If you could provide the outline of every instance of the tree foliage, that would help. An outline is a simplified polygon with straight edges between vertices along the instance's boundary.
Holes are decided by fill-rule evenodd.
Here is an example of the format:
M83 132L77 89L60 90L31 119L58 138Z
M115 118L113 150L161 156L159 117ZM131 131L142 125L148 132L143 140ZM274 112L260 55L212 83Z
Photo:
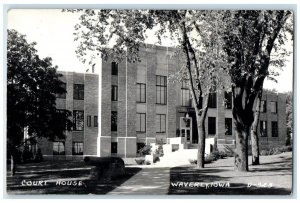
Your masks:
M139 49L145 45L145 41L152 31L152 38L156 38L159 44L167 37L177 44L177 50L172 57L180 57L180 71L173 75L169 75L169 81L184 82L188 82L192 96L193 106L196 112L198 126L199 142L199 166L204 167L205 126L204 123L208 107L208 101L209 93L216 90L216 86L225 80L220 78L218 73L221 68L225 68L226 64L224 57L225 53L222 49L221 37L217 34L218 30L217 28L219 12L215 11L185 10L68 10L72 12L81 12L79 22L75 27L75 40L79 40L79 45L76 52L79 58L85 63L89 59L89 64L93 64L93 54L100 54L104 60L111 58L116 61L127 60L130 62L136 62L140 60L139 53Z
M284 49L283 45L286 38L286 32L283 30L289 28L289 26L285 26L285 22L290 15L290 11L232 11L226 13L228 21L226 23L224 36L225 44L224 48L228 55L228 63L230 64L229 73L234 88L241 88L240 96L244 91L247 96L244 110L248 109L251 112L244 112L250 123L253 119L251 115L252 106L257 94L261 88L264 80L267 76L271 76L268 68L271 61L271 53L280 49ZM272 64L277 64L282 67L284 58L274 58L277 60L272 60ZM234 106L242 110L241 103ZM285 56L288 53L284 52ZM250 108L247 108L247 104Z
M248 170L247 152L249 131L254 119L253 107L259 93L262 89L265 78L274 79L278 72L269 68L270 65L279 68L283 66L287 52L283 46L287 38L287 33L293 34L291 12L282 10L141 10L86 10L68 10L72 12L81 12L79 22L75 27L75 40L80 41L76 52L83 62L92 59L89 63L93 64L94 57L89 57L91 53L101 54L102 58L106 59L110 57L118 61L126 58L129 62L139 62L139 50L148 36L149 31L153 31L159 42L163 41L167 37L176 42L179 51L177 56L184 59L179 73L173 77L181 80L188 80L195 110L197 113L198 131L205 135L204 122L207 109L208 96L214 85L225 88L230 86L233 93L233 114L237 145L235 166L239 170ZM203 149L204 141L199 146ZM225 79L230 79L229 84ZM201 136L202 141L205 136Z
M65 130L70 130L72 123L68 118L70 115L70 111L57 111L55 102L56 98L56 94L66 93L66 90L62 87L62 83L59 78L61 75L56 72L57 67L52 67L51 58L46 58L42 59L38 56L37 51L34 47L36 44L35 42L31 43L27 43L25 36L14 30L8 30L7 51L7 134L9 149L17 147L22 144L24 137L24 128L28 126L28 135L31 137L44 137L53 140L57 138L62 140L65 136Z
M224 17L224 50L226 50L229 67L228 72L231 79L234 102L233 113L236 135L236 150L235 165L236 169L244 171L248 170L248 139L250 127L254 120L254 115L253 106L263 86L263 83L266 77L271 76L271 72L269 68L271 62L280 68L284 64L281 57L271 60L272 52L279 53L279 50L284 48L286 34L292 30L291 24L288 20L291 15L291 11L277 10L245 10L247 11L240 10L238 11L226 11ZM288 54L284 49L282 56L283 57Z

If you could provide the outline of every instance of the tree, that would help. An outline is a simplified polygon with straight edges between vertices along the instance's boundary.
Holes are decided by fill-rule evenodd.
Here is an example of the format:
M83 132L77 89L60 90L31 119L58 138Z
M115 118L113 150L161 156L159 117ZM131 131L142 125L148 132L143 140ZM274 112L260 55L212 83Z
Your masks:
M248 171L248 139L251 126L254 120L255 113L253 107L263 85L265 78L272 74L268 67L271 63L271 53L280 49L285 42L286 38L286 31L292 32L292 25L286 22L292 12L283 10L261 11L257 10L255 11L247 10L245 11L226 11L224 17L224 48L227 54L227 59L230 66L228 72L230 76L232 84L233 100L233 114L236 139L235 169L239 171ZM280 58L272 62L276 65L281 66L283 62Z
M40 59L35 48L36 43L28 43L23 35L14 30L8 30L7 51L7 138L7 151L11 158L13 171L15 171L16 155L18 148L28 141L35 142L37 138L44 137L54 141L55 138L64 139L65 137L64 130L70 130L72 123L68 118L70 115L70 111L57 111L55 104L56 94L62 94L67 92L62 86L62 83L59 78L61 75L56 72L57 67L53 67L50 58ZM24 141L24 128L28 129L29 138Z
M286 112L287 128L287 134L286 145L288 146L292 144L291 141L292 137L291 136L293 133L293 96L292 92L288 92L287 96L286 105L287 103L286 108Z
M205 138L205 120L208 108L209 95L221 81L217 73L222 67L226 66L223 55L221 39L217 33L218 31L217 27L219 11L173 10L69 10L72 12L81 12L80 21L75 27L75 40L79 40L79 45L76 53L83 62L87 62L87 57L93 59L91 52L101 53L101 57L106 60L111 57L114 61L126 60L133 62L139 61L139 48L144 45L149 30L156 30L155 35L160 43L164 37L168 37L176 43L178 49L177 56L183 59L181 71L170 77L176 78L181 82L188 81L194 107L196 114L198 133L198 153L197 164L199 168L204 168ZM93 64L91 59L88 64ZM213 26L211 22L216 23Z
M185 10L156 10L150 12L159 25L159 33L169 32L172 40L178 40L178 48L184 58L185 65L182 70L180 80L189 80L189 86L192 96L193 106L196 113L198 136L198 149L197 164L198 168L204 168L205 140L206 135L205 128L205 121L208 109L208 105L210 94L219 91L216 86L221 86L223 82L220 71L226 66L225 61L223 61L222 42L219 37L218 31L216 28L219 22L218 18L220 14L218 11L207 11ZM163 35L158 35L160 40Z
M259 157L259 144L258 127L259 120L261 108L261 101L262 93L263 89L261 87L261 89L258 93L255 110L253 124L252 122L251 131L251 138L252 156L252 165L258 165L260 164Z

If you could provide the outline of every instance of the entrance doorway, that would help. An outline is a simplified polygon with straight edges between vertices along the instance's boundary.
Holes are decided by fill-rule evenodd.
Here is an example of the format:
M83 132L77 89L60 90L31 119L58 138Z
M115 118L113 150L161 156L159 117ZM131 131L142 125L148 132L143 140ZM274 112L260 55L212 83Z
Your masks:
M192 138L193 126L192 121L193 121L192 117L189 117L189 113L188 115L187 113L185 117L180 117L180 137L183 137L184 139L184 143L189 144L193 143L192 142Z

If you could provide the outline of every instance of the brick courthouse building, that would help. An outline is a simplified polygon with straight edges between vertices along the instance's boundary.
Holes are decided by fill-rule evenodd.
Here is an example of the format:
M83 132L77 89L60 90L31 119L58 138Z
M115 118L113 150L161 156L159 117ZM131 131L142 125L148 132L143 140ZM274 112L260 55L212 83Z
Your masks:
M180 69L178 60L170 57L176 49L159 46L140 49L141 62L135 63L124 62L117 64L113 62L103 62L90 73L59 72L64 75L61 79L65 84L67 94L57 96L57 109L66 109L72 111L74 125L73 130L66 133L66 139L50 142L44 139L38 140L38 145L46 159L68 159L81 158L85 155L135 157L139 148L146 144L161 142L167 143L168 138L184 136L187 143L194 144L198 141L195 113L191 105L191 96L187 86L180 83L167 83L167 76L176 72ZM287 132L286 123L286 95L264 91L262 98L262 104L259 127L260 142L262 147L284 146ZM207 138L216 138L218 146L227 145L234 146L235 142L232 114L232 101L230 93L211 93L206 123ZM188 129L181 127L180 120L186 117L192 117L192 126Z

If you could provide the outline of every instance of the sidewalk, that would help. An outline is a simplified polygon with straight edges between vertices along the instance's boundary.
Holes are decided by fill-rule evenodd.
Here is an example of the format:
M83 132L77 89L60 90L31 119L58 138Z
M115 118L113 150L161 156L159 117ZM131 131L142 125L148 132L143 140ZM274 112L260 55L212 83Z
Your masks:
M134 176L124 183L112 191L107 194L109 195L163 195L168 194L169 187L170 183L170 168L144 168Z

